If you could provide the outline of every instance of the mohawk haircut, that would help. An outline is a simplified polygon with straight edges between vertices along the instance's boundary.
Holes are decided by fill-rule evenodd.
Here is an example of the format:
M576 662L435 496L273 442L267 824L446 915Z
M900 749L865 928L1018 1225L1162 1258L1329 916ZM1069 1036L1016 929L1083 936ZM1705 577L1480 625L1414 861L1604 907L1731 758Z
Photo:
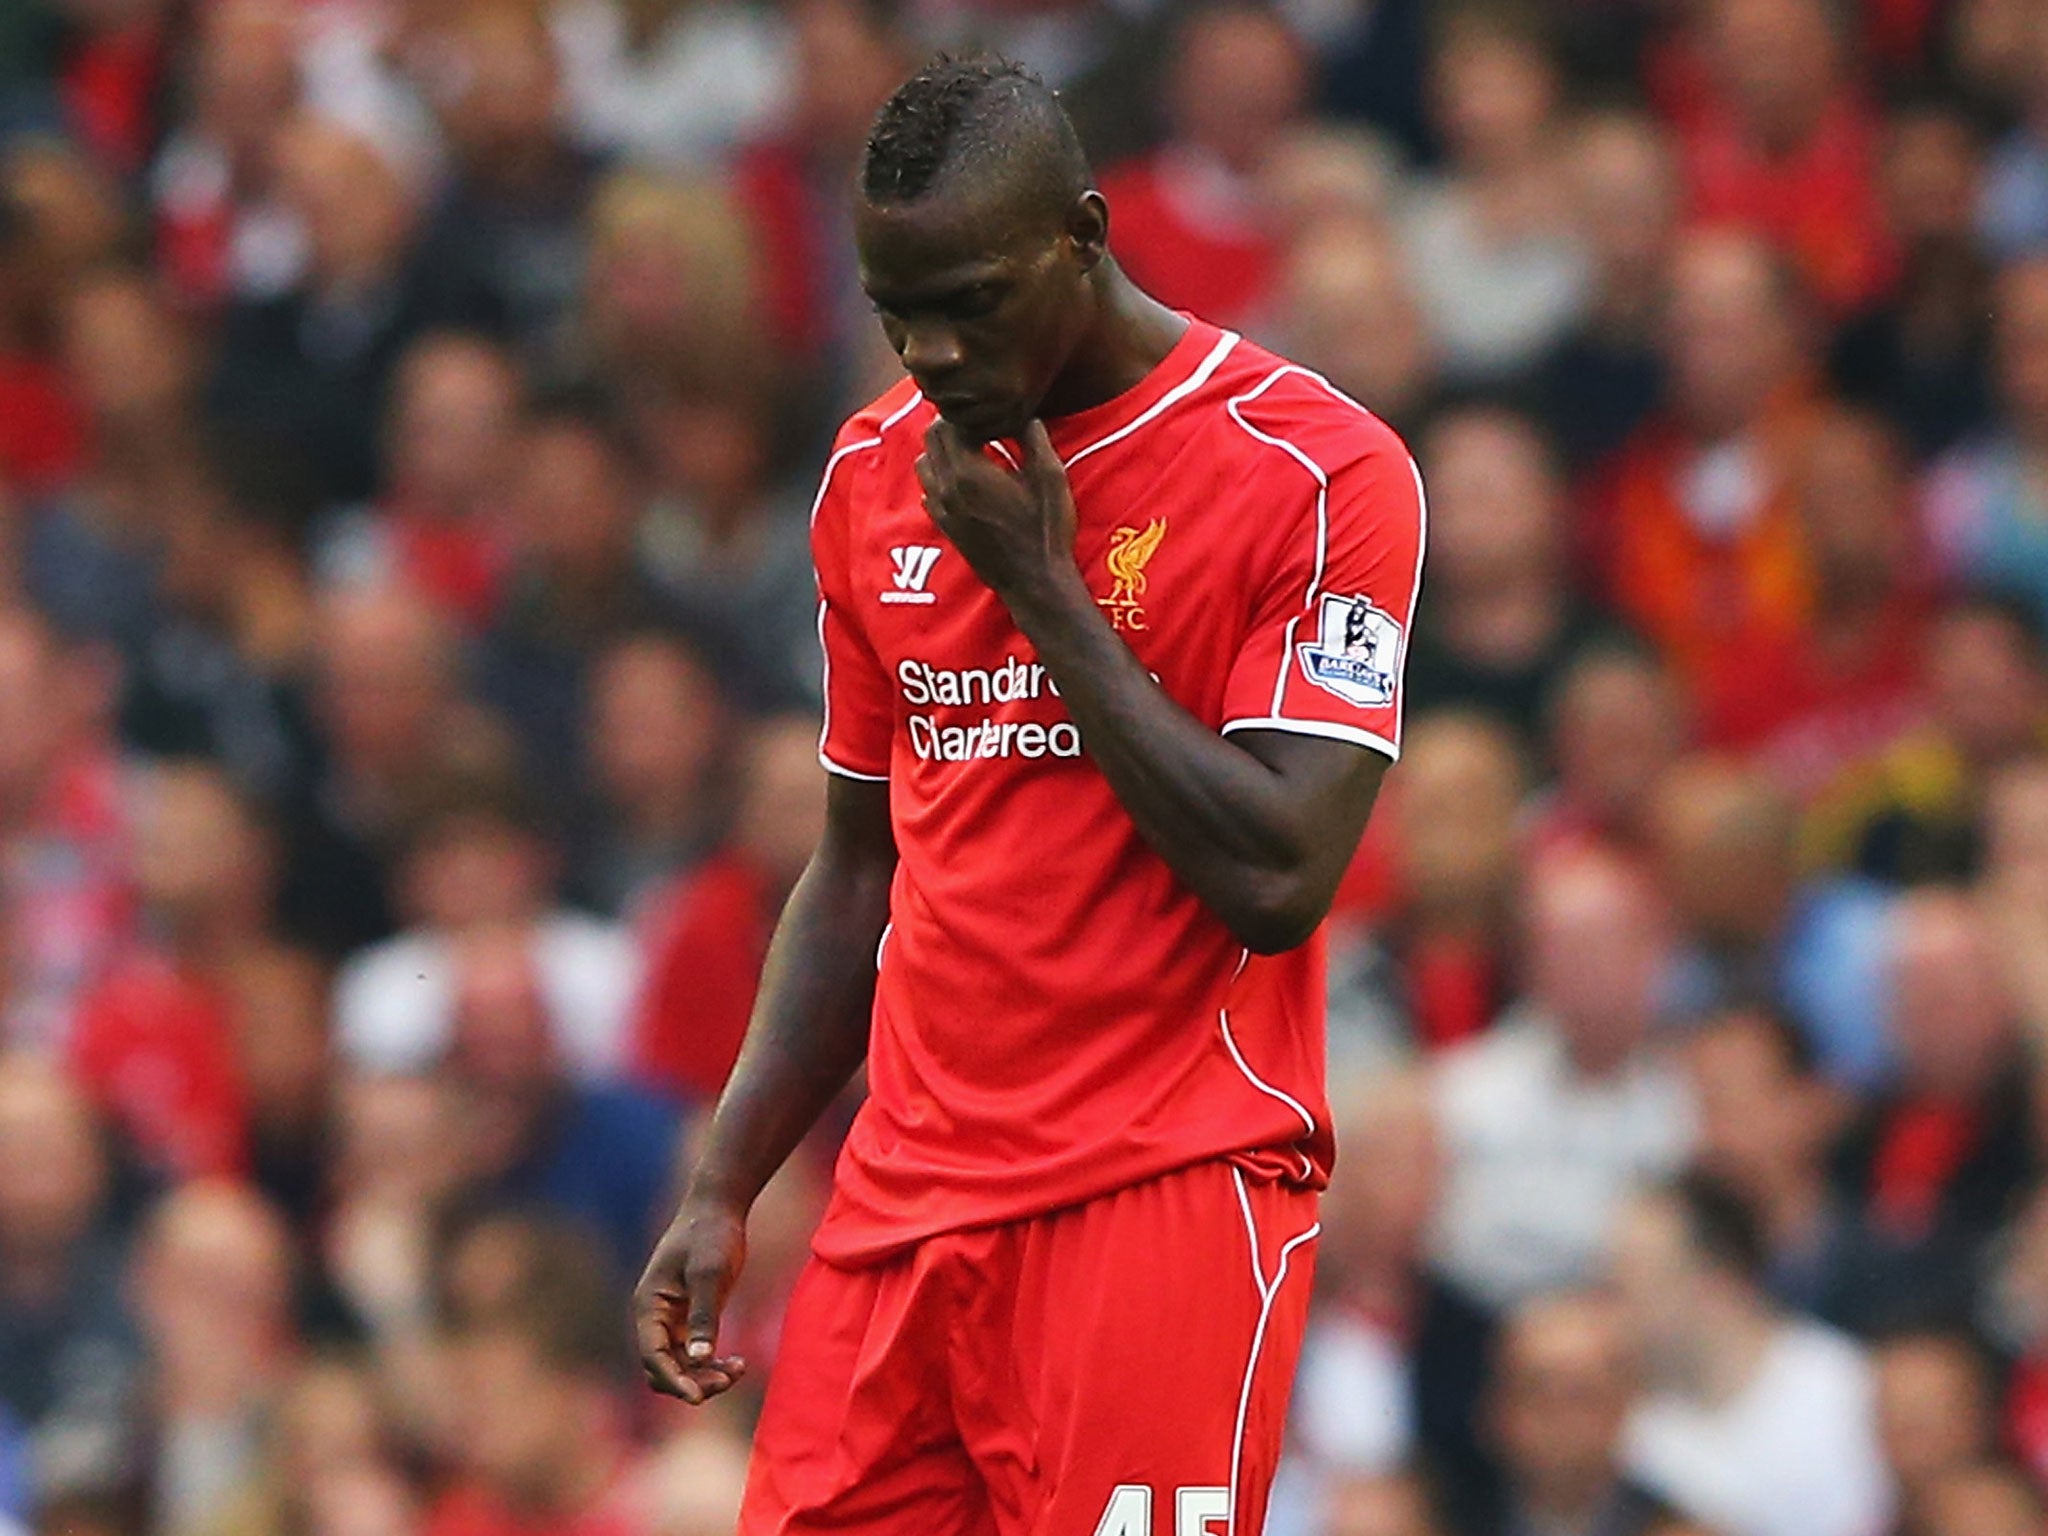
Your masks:
M871 204L913 203L931 192L948 172L971 165L1055 205L1061 213L1092 183L1092 172L1076 131L1052 90L1028 68L990 53L958 57L941 53L903 83L880 109L866 143L861 192Z

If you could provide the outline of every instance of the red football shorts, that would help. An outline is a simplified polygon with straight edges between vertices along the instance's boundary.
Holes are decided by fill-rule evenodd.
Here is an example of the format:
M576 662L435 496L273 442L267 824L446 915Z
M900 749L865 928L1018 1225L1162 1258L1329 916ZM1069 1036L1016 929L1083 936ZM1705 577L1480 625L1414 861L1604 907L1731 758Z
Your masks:
M1317 1215L1316 1194L1214 1161L1039 1217L936 1237L870 1268L838 1268L813 1259L795 1288L758 1432L739 1531L745 1536L795 1536L826 1532L903 1536L1259 1536L1309 1304Z

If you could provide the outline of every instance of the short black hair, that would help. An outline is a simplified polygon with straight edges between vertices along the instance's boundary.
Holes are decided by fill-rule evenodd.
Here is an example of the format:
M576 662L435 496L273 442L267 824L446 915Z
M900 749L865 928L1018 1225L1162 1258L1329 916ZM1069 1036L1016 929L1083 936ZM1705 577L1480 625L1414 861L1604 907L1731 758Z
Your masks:
M927 196L949 170L972 162L998 175L1014 176L1064 208L1089 187L1093 176L1078 134L1054 92L1030 69L995 54L952 55L941 52L900 86L878 112L866 145L861 181L862 195L873 204L906 204Z
M1761 1282L1769 1263L1769 1249L1759 1217L1746 1200L1726 1181L1694 1168L1679 1175L1664 1187L1664 1194L1684 1222L1690 1244L1705 1263L1753 1283Z

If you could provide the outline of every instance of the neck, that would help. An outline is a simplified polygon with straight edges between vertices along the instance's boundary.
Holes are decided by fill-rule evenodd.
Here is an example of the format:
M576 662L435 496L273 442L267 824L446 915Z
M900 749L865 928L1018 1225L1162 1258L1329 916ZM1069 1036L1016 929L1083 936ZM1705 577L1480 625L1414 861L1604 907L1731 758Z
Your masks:
M1041 402L1039 414L1048 418L1069 415L1101 405L1136 386L1167 356L1186 329L1187 321L1140 289L1107 257L1095 276L1096 308L1085 335Z
M1740 1395L1752 1383L1779 1326L1764 1306L1751 1298L1715 1309L1714 1326L1702 1328L1701 1337L1706 1343L1689 1362L1686 1385L1692 1397L1712 1407L1724 1406Z

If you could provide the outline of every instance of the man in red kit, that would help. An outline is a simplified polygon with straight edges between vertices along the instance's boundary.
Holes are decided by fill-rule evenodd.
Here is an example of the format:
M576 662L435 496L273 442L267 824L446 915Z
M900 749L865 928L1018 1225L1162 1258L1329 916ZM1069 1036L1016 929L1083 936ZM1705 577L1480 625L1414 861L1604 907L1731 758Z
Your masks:
M790 1304L740 1522L746 1535L1255 1536L1261 1527L1309 1295L1318 1198L1334 1154L1324 1097L1321 923L1400 740L1400 671L1419 575L1424 508L1411 459L1393 431L1309 372L1147 297L1107 254L1108 212L1066 115L1039 81L1003 62L938 60L897 90L871 130L854 217L861 281L910 377L848 422L827 465L812 524L827 675L828 826L779 923L746 1044L636 1299L642 1361L655 1387L694 1403L729 1388L744 1366L718 1349L719 1312L741 1262L748 1205L865 1058L869 1091L840 1156L833 1196Z

